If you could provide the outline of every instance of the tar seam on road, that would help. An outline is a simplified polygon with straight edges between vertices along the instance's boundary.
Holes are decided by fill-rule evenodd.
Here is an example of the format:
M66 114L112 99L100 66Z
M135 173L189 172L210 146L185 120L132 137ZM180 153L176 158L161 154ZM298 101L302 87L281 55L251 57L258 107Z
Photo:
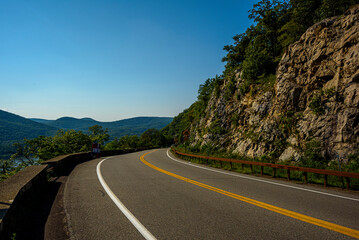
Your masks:
M100 167L103 162L109 158L107 158L100 161L97 165L96 170L98 178L102 186L108 195L121 211L133 225L141 234L145 239L152 240L156 240L156 239L141 223L125 206L117 197L112 191L109 187L105 181L102 176Z
M282 208L262 202L233 193L199 182L192 180L170 172L153 165L145 160L144 157L149 154L155 151L151 151L141 156L140 159L143 163L152 168L158 171L178 179L198 186L233 198L256 206L278 213L301 221L305 222L328 229L339 233L359 239L359 231L354 229L349 228L322 220Z
M204 167L195 165L185 162L172 158L169 154L169 150L167 150L167 156L173 160L180 163L188 165L194 167L200 168L206 170L215 172L232 176L247 179L262 182L266 183L294 189L311 192L314 193L340 198L359 202L359 199L342 196L334 194L327 193L319 191L292 186L274 182L249 177L235 174L227 173L222 171L214 170L216 169L211 169Z

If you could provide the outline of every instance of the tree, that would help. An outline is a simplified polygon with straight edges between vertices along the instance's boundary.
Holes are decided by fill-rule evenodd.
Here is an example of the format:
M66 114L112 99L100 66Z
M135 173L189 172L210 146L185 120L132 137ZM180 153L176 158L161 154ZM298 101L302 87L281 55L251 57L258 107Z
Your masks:
M319 20L326 18L343 14L349 7L355 4L358 4L359 2L358 0L322 0L322 4L321 5L317 10L316 15L317 15Z
M14 161L15 160L21 161L21 164L24 166L34 165L36 163L37 157L36 152L37 154L37 150L35 145L31 144L32 141L27 139L24 139L24 141L14 143L14 148L15 146L16 151L11 157L10 159Z
M40 136L31 140L25 139L23 141L15 143L16 153L11 156L12 161L16 159L21 161L23 166L25 166L37 164L60 155L62 155L79 152L90 151L91 147L91 140L90 136L86 135L81 131L69 130L65 131L63 130L59 130L54 137Z
M227 62L225 71L224 72L226 76L233 75L233 70L240 69L242 72L242 78L251 82L255 83L259 76L267 76L274 74L282 53L282 46L278 39L280 34L279 31L287 21L289 16L288 13L290 6L287 1L267 0L262 0L253 6L253 9L249 11L249 18L254 20L257 24L248 28L245 33L239 34L234 37L234 45L228 45L223 48L229 53L221 60Z
M108 133L108 129L103 129L102 126L98 125L94 125L94 126L89 127L90 135L92 142L97 142L101 144L102 145L104 145L106 141L108 141L110 137Z
M15 166L14 161L10 159L4 160L5 159L0 159L0 173L5 174L13 170Z

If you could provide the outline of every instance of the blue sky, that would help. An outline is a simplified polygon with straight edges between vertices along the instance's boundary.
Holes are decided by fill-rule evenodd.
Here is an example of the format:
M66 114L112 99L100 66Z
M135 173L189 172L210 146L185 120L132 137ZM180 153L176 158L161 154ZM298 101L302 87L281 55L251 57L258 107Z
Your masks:
M251 22L248 18L248 12L257 1L222 0L214 1L172 1L72 0L0 0L0 82L1 86L0 109L26 117L56 119L63 116L81 117L89 117L102 121L110 121L139 116L175 116L191 105L196 99L199 85L209 78L222 73L225 64L220 61L225 54L223 46L233 43L232 36L244 32Z

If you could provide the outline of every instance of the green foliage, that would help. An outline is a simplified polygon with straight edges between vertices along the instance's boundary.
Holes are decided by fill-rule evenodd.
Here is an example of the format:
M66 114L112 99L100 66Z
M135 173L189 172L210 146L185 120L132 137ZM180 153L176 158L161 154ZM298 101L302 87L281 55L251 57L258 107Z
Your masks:
M249 12L249 18L253 20L254 24L243 33L238 34L233 37L233 44L224 46L224 49L227 53L222 60L226 65L222 76L216 76L216 78L206 80L205 83L200 85L198 93L198 100L187 109L174 118L173 122L162 130L167 135L177 139L179 143L183 143L182 131L194 129L200 134L206 131L205 129L196 129L201 118L206 116L206 111L210 97L219 97L222 91L224 99L228 101L232 99L235 92L238 92L236 96L238 101L245 95L253 96L264 91L272 91L276 80L275 74L279 62L283 53L289 45L297 41L307 28L325 17L341 14L350 6L359 2L359 0L338 0L336 3L331 0L262 0L252 6L254 7ZM280 120L280 129L285 136L295 131L295 123L298 116L290 115L285 115ZM323 111L322 96L312 98L311 108L320 115ZM219 121L214 121L208 130L210 133L219 134L226 134L227 130L221 127ZM286 146L286 142L282 139L276 139L274 143L277 149L273 154L276 154ZM252 130L246 133L254 141L259 141L258 137ZM236 79L233 77L241 72L241 83L236 90ZM236 119L237 115L232 117L232 126L238 122ZM223 87L224 79L230 80L225 89ZM330 94L328 92L324 98L328 99ZM212 104L212 111L216 107Z
M222 59L226 64L225 76L232 73L236 69L242 70L242 77L253 84L258 80L259 76L274 74L283 52L291 44L298 40L308 27L325 18L342 14L349 6L359 3L359 0L323 0L319 1L315 0L291 0L287 1L267 0L262 0L255 4L249 12L249 18L254 20L256 24L248 28L245 33L238 34L234 38L234 44L225 46L223 50L227 51L227 55Z
M41 136L54 136L59 129L69 130L71 129L85 133L89 133L88 128L94 125L99 125L104 129L108 129L107 133L113 137L121 137L127 135L140 135L148 129L153 128L160 129L169 124L172 120L172 118L162 117L139 117L112 122L99 122L89 118L78 119L74 118L66 117L55 120L33 119L27 119L17 115L0 110L0 158L6 159L16 152L13 144L24 139L32 139ZM107 139L102 133L103 139L97 139L101 142L107 141Z
M308 140L305 145L304 152L304 156L300 158L300 162L302 166L307 167L315 168L324 169L328 167L328 161L323 157L321 153L322 149L321 146L321 142L313 138L313 139Z
M325 105L329 100L330 98L334 97L338 98L337 93L334 88L329 88L331 89L321 90L314 94L309 104L309 108L317 115L321 115L325 113Z
M354 154L350 154L348 157L348 162L343 168L344 171L353 172L359 172L359 152L358 152Z
M60 155L62 155L79 152L90 151L92 142L90 136L85 134L81 131L69 130L65 131L63 130L59 130L54 137L50 137L40 136L31 140L25 139L21 142L15 143L16 149L16 153L12 155L11 159L15 160L16 159L21 161L23 166L33 165Z
M198 91L198 100L204 102L202 103L207 104L211 94L213 90L214 83L214 79L207 79L204 84L201 84Z
M250 89L251 83L248 81L244 81L239 87L239 93L241 93L237 96L238 100L239 100L241 96L243 96L250 91L251 87Z
M316 15L318 19L322 19L343 14L348 8L349 7L355 4L358 4L359 2L358 0L323 0L321 5L317 10Z
M279 116L279 123L278 125L280 130L284 136L288 136L291 134L296 132L296 126L297 122L299 119L303 114L299 112L288 111L283 114Z
M238 113L234 113L233 115L232 113L231 120L231 124L234 128L238 127L239 116Z
M110 136L108 133L108 129L103 129L102 126L98 125L94 125L94 126L89 127L91 141L94 142L100 143L100 145L103 145L109 140Z
M16 238L17 234L15 233L13 233L11 239L12 240L16 240Z
M309 105L310 109L317 115L321 115L324 114L325 111L324 106L324 102L322 100L322 92L320 92L318 93L313 95L313 96Z
M198 94L198 101L204 106L206 106L208 102L213 91L215 91L216 96L217 98L220 92L220 87L223 83L224 79L223 80L223 76L220 76L216 75L216 77L207 79L203 85L202 83L199 87Z
M137 135L131 136L126 136L119 138L121 139L116 138L116 139L106 144L105 149L106 150L117 150L135 148L151 148L166 147L170 146L173 142L173 141L172 137L167 136L163 134L164 133L156 129L149 129L146 131L139 137Z
M185 130L189 131L193 122L198 122L201 118L201 117L205 116L206 112L205 112L207 105L206 101L208 101L209 97L208 93L207 88L211 88L213 92L217 90L224 79L220 75L220 77L216 76L216 78L211 80L206 81L206 83L200 87L199 95L198 100L194 103L187 109L174 118L172 122L160 131L166 136L170 136L173 139L177 139L178 143L183 143L183 137L182 135Z
M88 133L88 128L92 126L97 125L102 126L103 129L108 129L108 133L113 139L116 137L120 137L128 135L140 135L148 129L152 128L161 129L167 125L173 120L169 117L138 117L111 122L102 122L96 121L90 118L85 118L79 119L68 117L64 117L56 120L52 120L34 119L34 120L57 128L58 129L70 130L71 129L78 131L83 131L84 133Z
M209 133L221 135L222 134L224 134L228 131L223 127L221 125L221 120L219 119L217 119L213 121L210 126L208 130Z
M47 135L49 136L54 134L58 129L35 122L17 115L0 110L0 141L1 143L13 141L17 141L21 140L25 138L32 138L36 137L40 135Z
M91 151L92 142L97 141L103 144L109 139L109 135L107 133L107 129L103 129L102 126L96 125L89 128L91 135L85 134L81 131L69 130L59 130L54 137L40 136L31 140L25 139L14 144L16 151L9 160L0 160L0 181L14 174L27 166L39 164L42 162L60 155L64 155L74 153ZM116 138L112 141L104 145L103 149L108 150L116 150L132 148L144 148L167 147L173 143L173 138L156 129L153 128L146 131L139 138L137 135L120 137L120 139Z
M233 37L234 43L234 45L227 45L222 49L228 52L226 56L222 59L223 62L227 62L226 66L226 70L228 71L232 71L237 68L240 67L245 58L245 52L248 45L250 41L250 38L244 33L237 35Z
M236 85L235 78L232 76L230 79L229 83L227 84L226 89L224 95L224 97L227 101L232 98L234 94L236 89Z

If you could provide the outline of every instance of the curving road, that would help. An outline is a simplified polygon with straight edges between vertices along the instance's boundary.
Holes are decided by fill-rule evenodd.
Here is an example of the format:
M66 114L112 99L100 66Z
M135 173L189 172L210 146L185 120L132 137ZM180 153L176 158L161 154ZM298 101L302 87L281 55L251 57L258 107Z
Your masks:
M68 233L71 239L189 239L350 239L359 238L359 197L355 193L297 184L280 180L256 177L210 168L176 159L165 148L153 151L146 151L98 159L78 165L68 178L64 190L63 202L66 216Z

